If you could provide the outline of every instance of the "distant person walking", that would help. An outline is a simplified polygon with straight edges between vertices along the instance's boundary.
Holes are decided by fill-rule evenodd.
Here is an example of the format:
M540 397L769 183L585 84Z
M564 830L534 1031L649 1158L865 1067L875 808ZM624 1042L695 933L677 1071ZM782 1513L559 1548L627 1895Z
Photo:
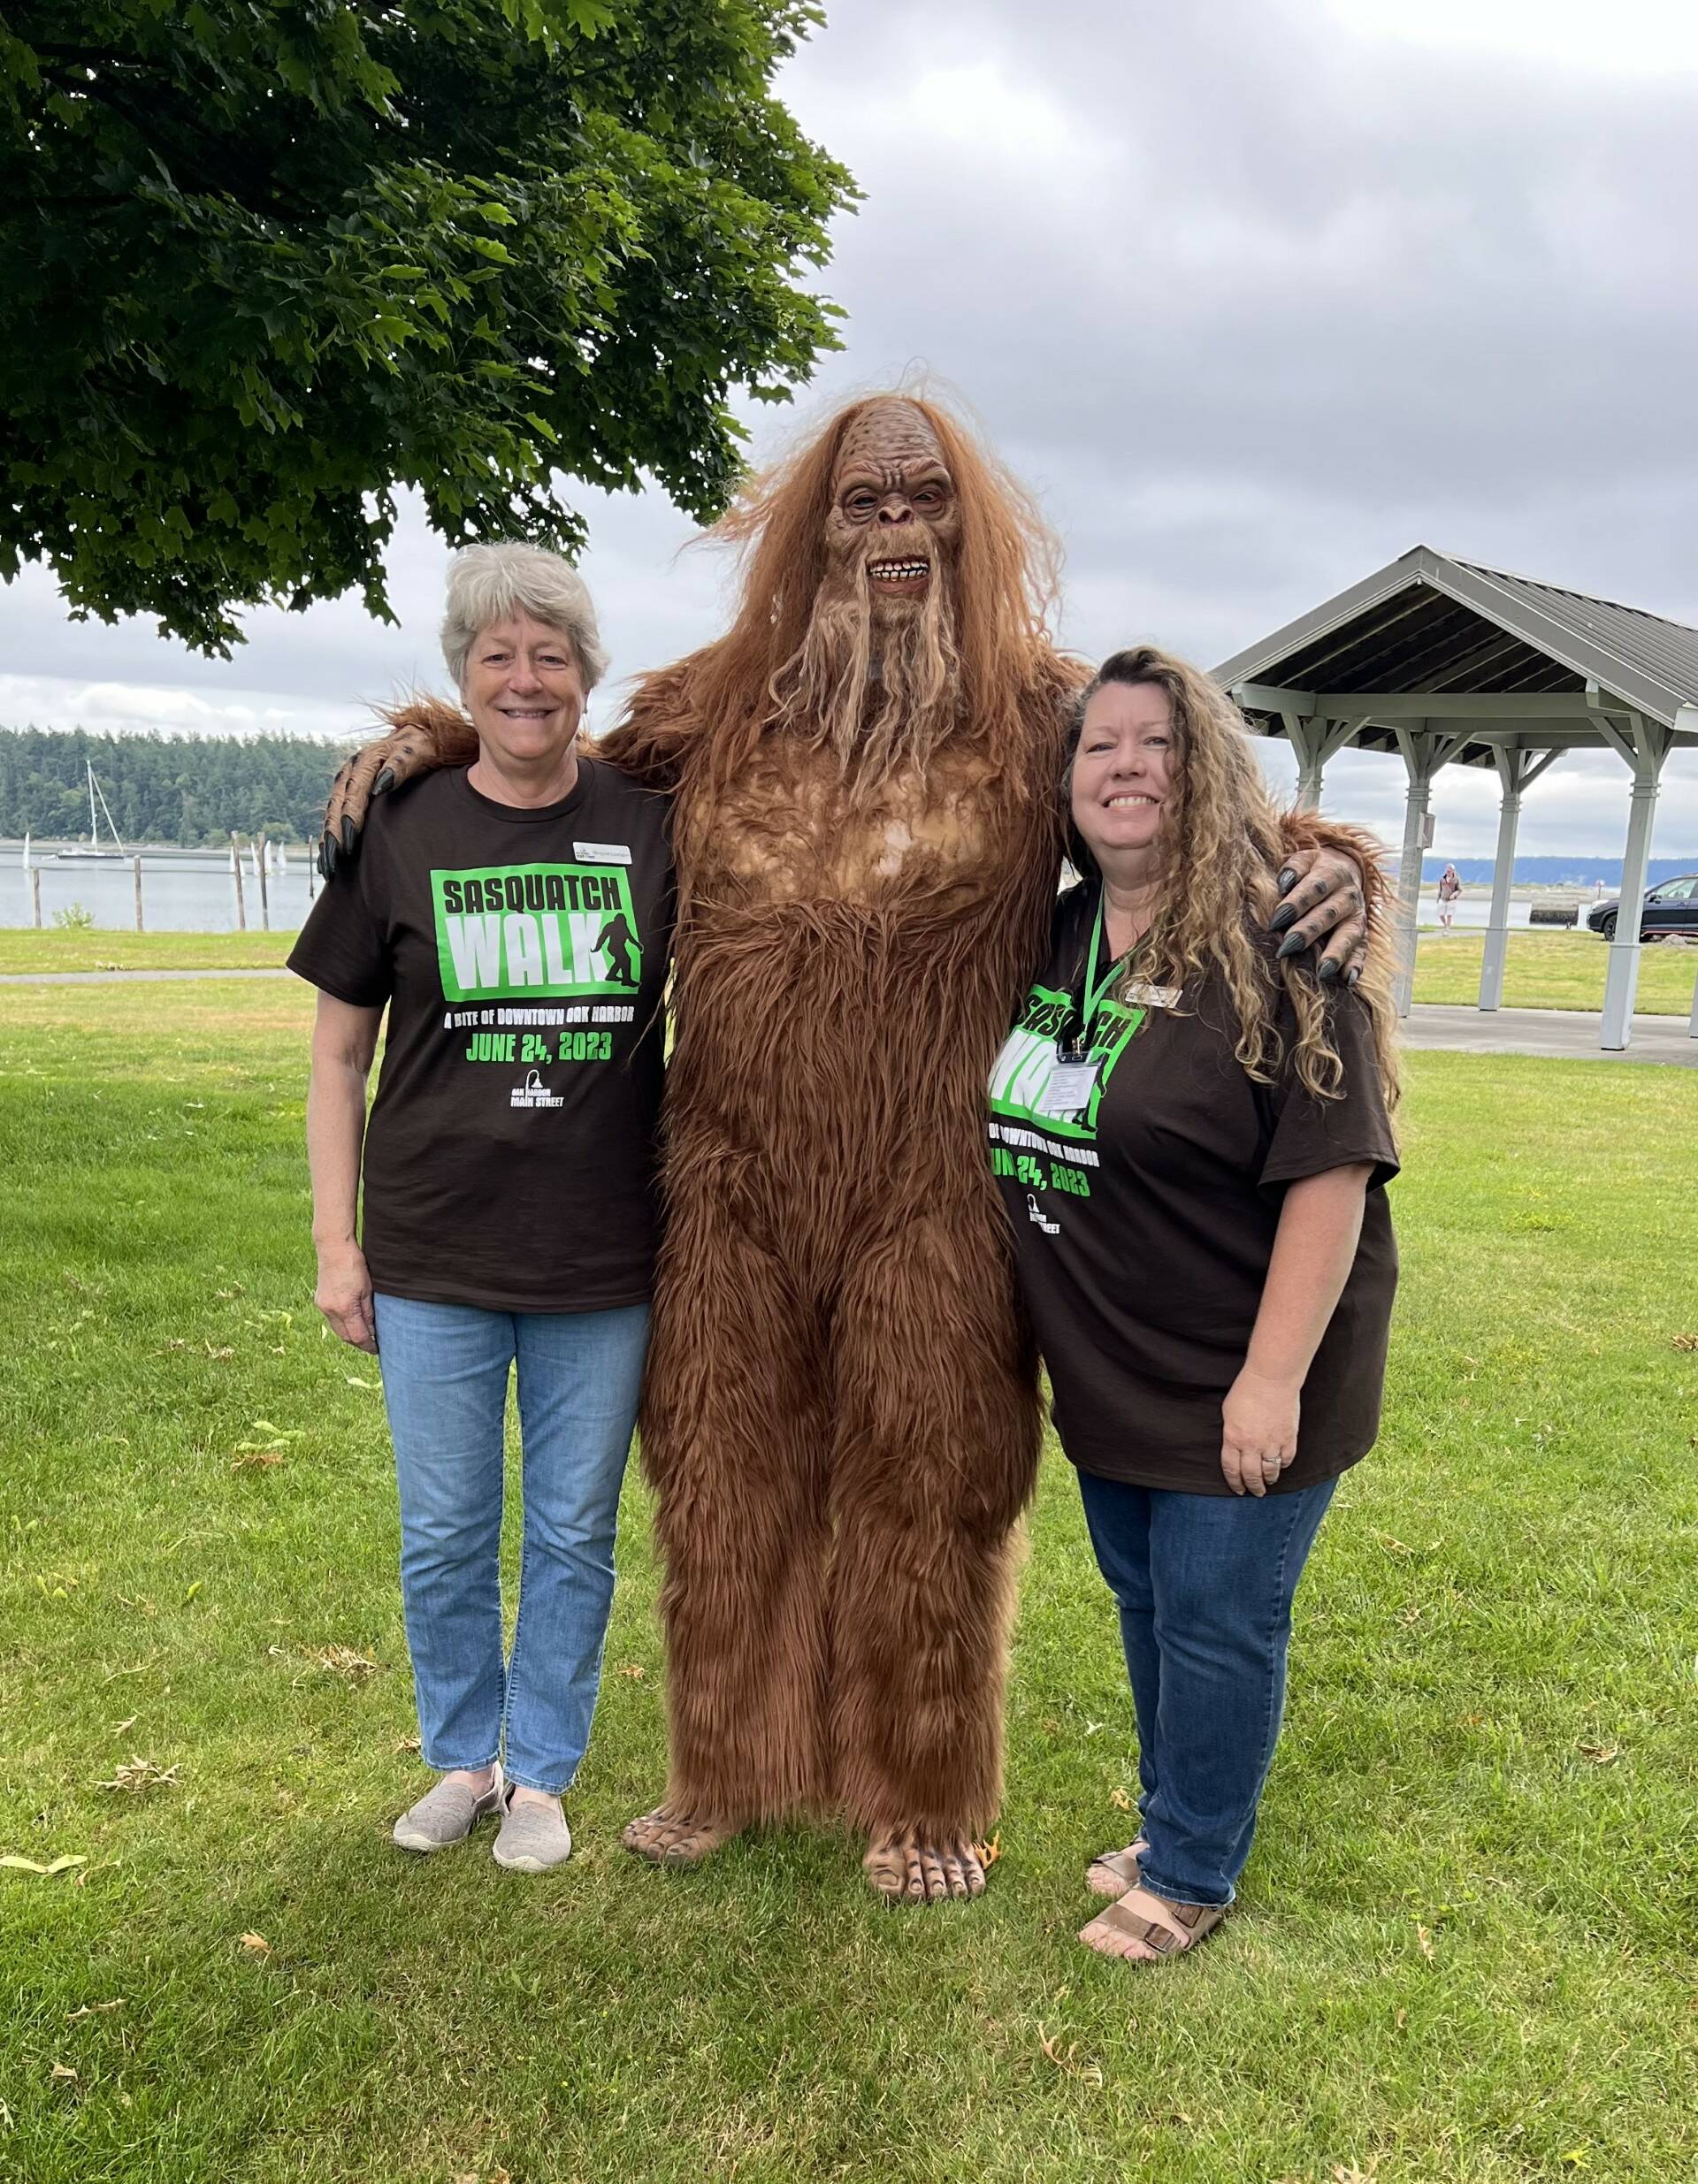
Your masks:
M1438 882L1437 890L1440 922L1442 929L1449 931L1453 928L1454 907L1462 892L1462 883L1453 864L1448 863Z

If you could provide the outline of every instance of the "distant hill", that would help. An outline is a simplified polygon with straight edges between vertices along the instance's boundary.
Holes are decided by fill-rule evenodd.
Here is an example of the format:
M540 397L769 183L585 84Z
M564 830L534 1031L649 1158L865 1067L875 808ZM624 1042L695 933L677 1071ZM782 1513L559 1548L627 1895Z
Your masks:
M1517 857L1512 874L1516 882L1538 885L1620 888L1622 874L1622 859L1575 853L1552 856ZM1435 882L1449 863L1453 863L1462 882L1489 885L1495 870L1490 858L1452 858L1429 853L1423 859L1423 880ZM1653 858L1649 863L1648 885L1678 875L1698 872L1698 851L1686 856Z
M245 737L97 734L0 728L0 836L77 840L88 833L86 762L90 761L124 843L194 847L221 842L233 831L287 841L316 840L329 783L349 745L270 733Z

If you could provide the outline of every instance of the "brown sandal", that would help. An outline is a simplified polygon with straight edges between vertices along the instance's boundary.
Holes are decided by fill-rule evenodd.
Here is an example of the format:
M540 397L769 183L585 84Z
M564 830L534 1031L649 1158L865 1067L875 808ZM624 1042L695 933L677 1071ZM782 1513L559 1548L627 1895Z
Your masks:
M1152 1952L1155 1960L1165 1960L1188 1951L1222 1923L1228 1907L1175 1903L1143 1889L1148 1900L1161 1906L1162 1920L1151 1920L1129 1908L1124 1898L1111 1905L1090 1924L1134 1941ZM1119 1951L1099 1951L1100 1955L1119 1955ZM1090 1928L1081 1929L1080 1939L1084 1939Z
M1140 1884L1142 1856L1147 1852L1148 1843L1142 1837L1123 1850L1105 1852L1088 1862L1085 1878L1087 1889L1098 1897L1117 1898ZM1107 1886L1094 1881L1091 1876L1101 1867L1111 1878Z

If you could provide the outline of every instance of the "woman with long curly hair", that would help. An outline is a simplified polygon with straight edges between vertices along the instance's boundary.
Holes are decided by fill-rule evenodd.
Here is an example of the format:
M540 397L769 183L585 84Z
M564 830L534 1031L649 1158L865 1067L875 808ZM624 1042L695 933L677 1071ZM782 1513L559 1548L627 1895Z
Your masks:
M1396 1096L1389 963L1377 943L1355 982L1324 987L1266 931L1278 920L1279 822L1242 720L1214 684L1176 658L1147 647L1113 654L1081 699L1067 775L1075 863L1087 876L1058 903L1051 952L992 1074L991 1158L1013 1220L1021 1282L1050 1374L1057 1433L1079 1477L1097 1561L1118 1602L1139 1735L1143 1834L1091 1862L1087 1885L1114 1900L1080 1936L1107 1956L1159 1961L1190 1947L1221 1921L1248 1853L1281 1716L1292 1597L1340 1474L1372 1447L1377 1430L1397 1259L1384 1187L1398 1165L1389 1115Z

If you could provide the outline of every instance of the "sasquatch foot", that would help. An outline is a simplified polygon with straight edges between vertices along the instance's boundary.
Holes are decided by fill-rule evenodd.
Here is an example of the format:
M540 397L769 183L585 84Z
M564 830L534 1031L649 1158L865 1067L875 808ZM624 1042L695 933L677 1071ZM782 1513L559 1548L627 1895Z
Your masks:
M665 1804L631 1821L622 1833L623 1846L651 1863L671 1867L690 1867L700 1864L741 1832L738 1829Z
M971 1842L963 1837L926 1837L914 1830L875 1837L863 1861L869 1884L889 1902L914 1903L976 1898L984 1891L986 1875L979 1853Z

